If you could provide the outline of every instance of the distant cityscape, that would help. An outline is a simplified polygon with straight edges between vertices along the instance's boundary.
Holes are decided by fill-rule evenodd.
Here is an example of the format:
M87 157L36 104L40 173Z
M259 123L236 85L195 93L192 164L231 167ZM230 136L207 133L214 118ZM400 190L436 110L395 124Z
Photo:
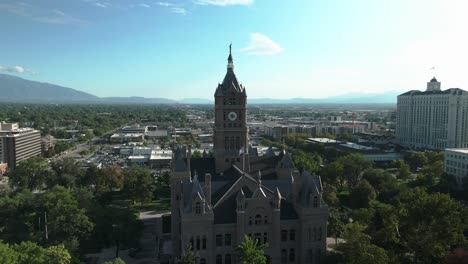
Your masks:
M425 91L413 90L398 95L396 105L353 104L247 105L247 88L240 84L234 72L233 56L230 51L226 75L215 91L214 105L153 106L99 105L44 105L5 103L1 117L5 120L0 123L0 170L2 191L7 192L25 188L41 193L56 184L73 188L78 185L91 190L97 198L104 193L121 193L134 200L151 204L151 210L140 209L138 221L144 222L143 235L134 238L139 247L120 249L127 252L126 261L132 263L135 256L159 263L180 263L192 253L198 263L230 264L242 261L237 247L250 238L261 246L265 263L323 263L330 257L349 259L348 248L355 250L346 230L337 229L336 223L352 228L353 218L362 221L354 212L387 203L406 193L397 185L420 186L434 189L445 188L466 207L467 202L463 195L468 185L468 92L458 88L442 89L442 84L435 77L430 80ZM113 258L102 247L100 253L82 255L99 263ZM32 164L45 164L45 171L32 173L26 183L27 169L40 168ZM60 181L46 178L33 184L34 175L48 175L52 172ZM62 115L60 119L36 116L44 106L52 116ZM122 183L112 183L102 191L102 184L123 174ZM126 177L132 174L140 175L135 186ZM113 244L119 257L120 237ZM376 184L384 179L391 187ZM60 108L77 110L75 115ZM74 171L64 172L73 163ZM28 114L37 121L23 118ZM426 259L437 259L428 253ZM42 235L40 222L37 235ZM111 204L123 201L111 199ZM86 175L88 183L82 183ZM128 208L135 210L131 203Z

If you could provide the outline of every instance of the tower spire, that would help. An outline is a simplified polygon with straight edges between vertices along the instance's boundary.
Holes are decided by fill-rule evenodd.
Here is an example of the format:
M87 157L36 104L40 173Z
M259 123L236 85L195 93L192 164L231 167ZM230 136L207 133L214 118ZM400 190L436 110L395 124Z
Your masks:
M229 48L228 64L227 68L229 69L227 70L232 69L234 68L233 64L232 53L232 43L230 43Z

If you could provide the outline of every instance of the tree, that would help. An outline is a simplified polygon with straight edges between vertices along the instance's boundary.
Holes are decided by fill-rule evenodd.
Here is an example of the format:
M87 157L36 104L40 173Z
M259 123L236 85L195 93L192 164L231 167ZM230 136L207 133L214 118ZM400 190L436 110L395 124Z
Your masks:
M344 224L341 218L342 218L340 214L337 210L330 210L330 213L328 219L328 223L327 227L328 233L334 237L335 239L335 245L338 246L338 237L340 237L344 231Z
M70 254L67 250L64 245L60 244L61 245L52 246L48 248L47 249L46 254L48 262L46 263L53 264L70 264L72 259L71 255Z
M154 194L155 192L155 198L159 199L162 198L169 198L170 196L170 174L167 172L165 172L157 177L156 178L155 189Z
M74 187L80 177L82 172L81 165L73 159L69 158L65 158L51 162L51 167L54 173L49 176L46 181L49 188L51 188L56 185L59 185L70 188L70 187Z
M120 258L117 258L112 261L107 261L102 264L126 264L125 261Z
M361 180L357 186L351 191L350 198L351 205L355 208L369 207L371 201L372 201L376 198L376 194L374 189L369 183L367 180Z
M418 152L411 154L408 158L408 163L413 171L414 171L417 169L422 167L428 163L428 159L424 153L422 152Z
M89 235L93 228L93 223L88 218L85 213L85 209L79 208L77 200L75 199L70 191L61 186L56 186L51 190L41 195L39 202L41 205L43 211L47 213L47 217L49 240L47 241L53 245L64 243L69 250L73 251L78 248L79 241Z
M238 245L237 250L239 254L239 257L240 263L245 264L266 264L267 259L266 258L264 254L264 249L269 245L267 244L259 244L259 242L260 241L251 239L249 236L245 235L242 243Z
M335 206L339 204L339 200L336 193L337 193L337 189L332 185L328 184L324 184L323 198L327 204L327 205L331 206Z
M343 163L335 161L325 166L322 171L321 174L323 181L328 183L333 184L340 182L342 188L343 186L343 181L338 181L343 179L343 175L344 171Z
M192 158L201 158L202 157L202 153L198 150L194 150L196 151L193 151L192 156Z
M35 243L28 241L13 245L9 245L0 241L0 263L11 264L71 264L71 256L68 252L63 245L52 246L47 248L43 248Z
M415 262L430 263L440 263L451 249L457 246L464 245L465 241L463 233L466 227L466 219L468 219L468 211L458 202L450 198L450 195L437 193L431 194L427 193L424 188L417 188L400 195L400 204L397 209L399 220L398 228L400 237L400 244L405 248L407 252L413 255Z
M410 166L403 161L402 162L398 170L397 178L404 180L409 179L409 178L411 175Z
M35 213L36 209L36 197L28 189L8 196L0 197L0 235L2 239L9 243L18 243L27 240L31 240L35 238L34 229L34 223L36 223L38 215Z
M433 186L436 182L436 179L440 179L442 176L444 172L444 165L443 161L435 161L435 162L425 165L422 167L418 176L418 181L421 185L431 187L429 186Z
M45 159L41 158L33 157L22 162L8 174L9 178L9 183L14 187L22 189L27 189L32 190L41 189L45 181L49 174L48 165Z
M389 263L389 257L384 249L370 243L370 236L364 233L365 226L355 223L350 223L345 226L344 236L346 243L340 244L338 250L342 251L345 259L345 263L356 264L385 264Z
M11 264L17 264L19 263L18 260L19 257L16 251L9 246L10 245L3 243L0 239L0 263Z
M318 154L314 153L306 153L303 151L297 151L297 150L293 152L292 159L295 165L299 171L301 171L318 172L322 163L322 159L321 158Z
M131 166L123 171L124 179L124 185L123 190L128 196L131 200L136 201L150 201L153 195L155 188L155 181L151 170L150 170L135 166Z
M45 264L50 262L47 262L46 249L40 246L35 243L29 241L25 241L20 244L14 245L13 244L13 249L17 252L18 252L19 259L19 263L30 264Z
M98 175L101 176L97 179L95 189L97 193L105 192L106 191L110 191L114 189L120 189L123 187L124 181L124 177L122 173L122 170L120 166L116 164L107 167L105 167L101 169L101 173Z
M181 264L196 264L198 261L199 257L197 253L193 251L192 247L190 243L188 243L178 263Z
M343 178L348 184L349 188L354 188L358 184L361 173L368 168L372 167L372 162L366 159L363 155L354 153L346 156L340 157L337 161L343 164Z

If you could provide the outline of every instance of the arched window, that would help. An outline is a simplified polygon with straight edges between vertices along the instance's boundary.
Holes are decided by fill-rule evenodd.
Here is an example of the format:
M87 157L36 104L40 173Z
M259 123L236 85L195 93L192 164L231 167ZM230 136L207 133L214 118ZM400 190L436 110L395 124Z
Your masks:
M315 227L313 229L313 236L315 242L317 239L317 231Z
M196 202L195 207L195 213L197 214L201 214L201 203L200 202Z
M222 256L221 255L217 255L216 258L216 264L222 264L223 260L222 262Z
M286 230L281 230L281 241L287 241L288 231Z
M225 257L225 264L231 264L231 255L230 254L226 254Z
M255 225L258 225L262 223L262 219L261 215L257 214L255 217Z
M263 235L263 242L265 245L268 241L268 235L266 234L269 234L265 232Z
M316 196L314 196L313 201L313 207L316 208L318 207L318 197Z

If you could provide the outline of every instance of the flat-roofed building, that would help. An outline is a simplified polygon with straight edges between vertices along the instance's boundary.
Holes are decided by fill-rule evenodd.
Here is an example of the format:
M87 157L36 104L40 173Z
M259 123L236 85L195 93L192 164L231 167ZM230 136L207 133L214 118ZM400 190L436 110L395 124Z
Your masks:
M9 168L14 168L18 163L31 157L41 155L41 138L40 131L29 128L19 128L19 125L15 123L6 123L2 122L0 125L0 163L4 162L7 163Z
M450 149L445 149L445 173L449 174L455 177L455 180L458 186L461 187L468 181L468 148L461 148L457 149L454 148Z

